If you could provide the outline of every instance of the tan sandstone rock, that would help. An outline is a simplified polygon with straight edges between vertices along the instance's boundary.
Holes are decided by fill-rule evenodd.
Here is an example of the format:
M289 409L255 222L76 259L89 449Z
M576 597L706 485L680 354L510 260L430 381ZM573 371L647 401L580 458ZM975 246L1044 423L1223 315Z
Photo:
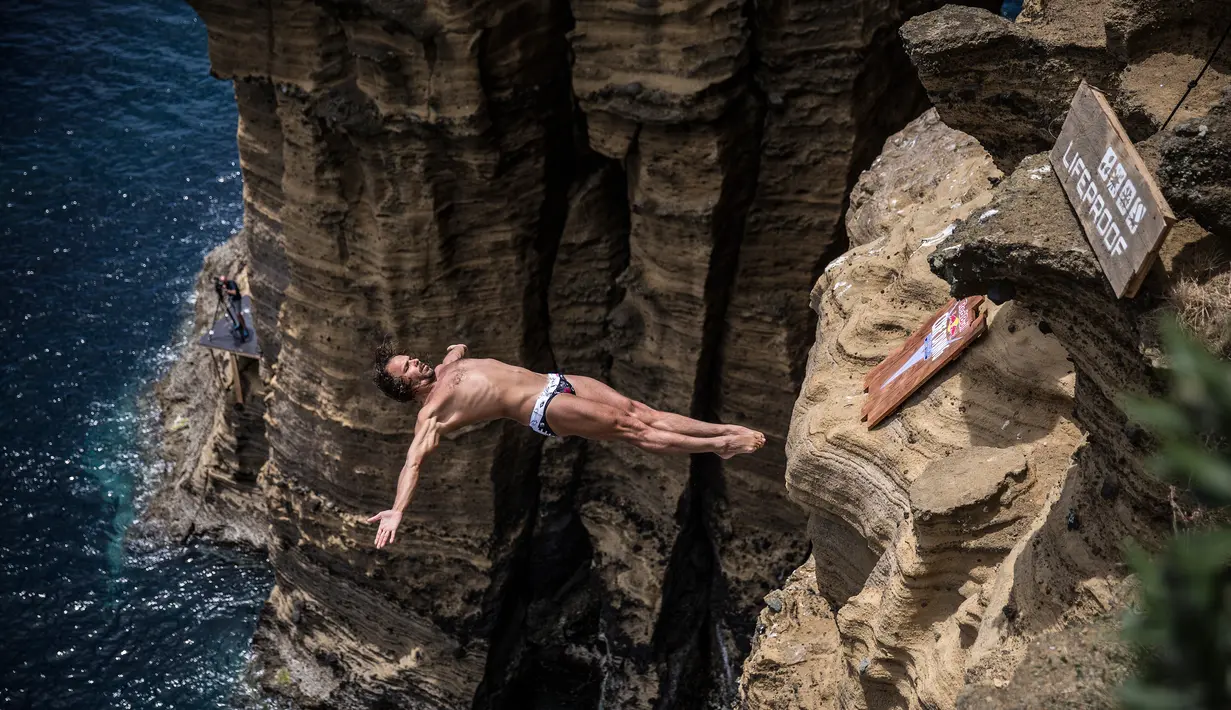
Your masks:
M1008 172L1026 155L1051 149L1078 85L1083 79L1107 93L1131 139L1144 140L1160 128L1216 45L1231 16L1231 5L1219 0L1198 0L1174 3L1161 0L1036 0L1028 3L1016 23L982 10L952 5L915 17L903 27L902 38L940 115L947 124L976 137ZM1231 82L1225 62L1214 65L1176 116L1181 121L1203 112Z
M779 667L775 678L761 676L757 707L790 707L790 695L812 678L837 679L841 708L1057 707L1107 703L1123 661L1087 641L1108 634L1105 618L1122 610L1131 587L1119 547L1129 537L1150 548L1170 529L1166 489L1144 469L1154 443L1124 414L1121 395L1160 393L1157 318L1175 307L1173 287L1214 288L1228 269L1223 186L1213 175L1225 161L1225 72L1216 65L1165 132L1158 129L1227 23L1230 6L1213 3L1031 1L1016 25L977 10L951 6L910 20L901 33L940 116L961 132L953 147L979 157L981 143L1011 176L983 173L998 184L948 227L925 198L953 192L955 158L945 156L918 123L893 139L853 194L848 224L853 248L817 282L813 302L822 319L788 440L791 497L809 506L819 591L834 602L843 651L821 669L805 663ZM1106 89L1141 152L1181 217L1139 297L1116 300L1046 159L1032 153L1049 148L1077 83L1084 78ZM889 333L899 342L944 299L995 291L1015 299L993 312L987 335L872 432L853 425L862 373L888 352ZM893 238L931 211L933 233L902 253ZM912 256L919 250L943 281L934 292ZM1064 653L1082 654L1075 675ZM911 162L903 144L928 156ZM986 426L1000 420L1007 436ZM972 198L953 199L955 211ZM1086 667L1102 677L1083 678Z
M1019 159L1044 148L1080 77L1106 84L1135 138L1156 130L1179 81L1205 49L1226 4L1130 0L1034 2L1016 26L979 10L949 7L914 19L901 34L948 129L931 112L886 145L886 154L851 188L887 136L924 108L924 93L897 40L900 23L940 2L875 0L798 3L664 2L191 0L209 27L212 72L235 83L246 224L235 248L248 253L251 292L263 346L256 404L240 417L188 392L218 392L197 365L164 388L182 459L161 513L178 535L191 520L222 536L233 511L261 522L277 582L257 628L257 664L269 689L315 707L671 707L699 701L728 705L760 602L813 547L815 600L797 574L781 604L792 631L754 655L746 697L774 703L774 687L811 688L818 704L950 708L964 682L1004 684L1033 634L1114 608L1123 576L1113 542L1163 521L1139 461L1149 450L1113 402L1120 388L1157 392L1151 302L1113 303L1053 178L1033 159L1005 179ZM654 458L623 446L545 440L506 422L457 433L433 457L395 546L376 553L366 517L389 504L414 411L382 399L367 379L370 350L385 332L428 357L454 342L537 369L594 374L654 406L765 430L771 445L744 460ZM861 377L950 296L1015 283L1020 298L993 311L988 334L873 431L857 422ZM1148 156L1193 213L1184 244L1207 244L1221 223L1222 189L1209 185L1226 118L1204 86ZM848 236L852 251L821 273ZM1092 301L1088 326L1071 304Z
M858 419L863 375L948 299L948 286L930 272L927 258L960 220L990 219L992 190L1001 177L987 153L969 137L947 127L931 111L893 137L853 192L848 224L854 248L826 270L812 292L819 315L818 334L788 440L788 491L809 510L818 589L836 607L842 652L798 672L823 676L836 685L841 707L952 706L967 669L980 664L972 648L985 618L1000 611L990 605L998 576L1013 574L1005 559L1027 535L1062 479L1081 436L1067 415L1072 406L1073 371L1060 344L1039 332L1031 315L1013 304L991 308L990 331L883 423L870 430ZM782 697L761 690L764 703L749 707L775 707ZM799 678L784 673L783 688L800 684ZM1017 658L1022 651L1011 643L1001 648Z
M256 633L257 664L268 688L310 706L522 707L536 703L641 708L701 695L730 698L760 598L806 556L805 517L781 484L790 407L802 378L812 327L805 293L840 233L845 194L884 137L922 109L924 96L895 34L903 19L941 3L858 0L819 3L575 2L191 0L209 29L212 72L235 83L246 207L242 246L250 253L251 293L262 342L263 461L250 508L266 514L268 547L277 582ZM366 517L388 505L413 422L413 410L384 400L368 381L369 354L384 332L429 358L452 343L533 368L591 374L656 407L764 429L772 444L747 461L651 457L624 446L546 441L509 423L480 426L446 440L427 468L396 545L376 553ZM207 499L203 514L225 521L227 509ZM202 466L187 463L186 481L207 478ZM166 518L188 503L168 503Z

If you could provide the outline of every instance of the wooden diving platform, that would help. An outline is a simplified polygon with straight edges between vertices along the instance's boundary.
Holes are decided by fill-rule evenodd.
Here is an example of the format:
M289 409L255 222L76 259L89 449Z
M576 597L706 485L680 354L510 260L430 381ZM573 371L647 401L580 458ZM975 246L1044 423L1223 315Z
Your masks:
M240 307L249 336L242 341L234 330L230 314L216 321L198 341L200 345L229 353L231 380L237 406L242 407L244 403L244 395L238 358L242 357L259 360L261 352L252 314L250 298L243 295Z
M229 317L225 317L215 322L198 342L203 346L231 353L238 356L259 359L261 354L258 337L254 325L254 321L251 311L251 305L249 296L243 296L241 304L244 320L250 336L242 342L232 330L232 323Z

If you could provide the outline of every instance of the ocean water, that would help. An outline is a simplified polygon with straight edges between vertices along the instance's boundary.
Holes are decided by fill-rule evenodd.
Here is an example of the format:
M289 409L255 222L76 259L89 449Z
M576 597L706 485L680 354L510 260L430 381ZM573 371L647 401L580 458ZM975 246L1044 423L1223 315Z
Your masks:
M1000 15L1010 20L1015 20L1022 11L1023 7L1023 0L1004 0L1001 8Z
M174 356L174 343L191 305L191 281L205 253L239 227L243 209L235 142L236 113L229 84L209 78L205 27L182 0L5 0L0 6L0 336L0 618L0 708L217 708L233 704L259 608L273 577L260 558L199 544L167 549L128 545L124 534L161 467L144 453L155 428L138 401Z

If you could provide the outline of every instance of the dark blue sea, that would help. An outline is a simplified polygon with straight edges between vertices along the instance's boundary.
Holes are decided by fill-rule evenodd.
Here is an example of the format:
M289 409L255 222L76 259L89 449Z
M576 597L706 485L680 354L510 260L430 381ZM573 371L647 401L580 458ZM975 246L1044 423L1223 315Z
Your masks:
M155 549L126 543L126 531L161 467L148 453L155 424L139 402L174 356L191 303L191 282L204 254L240 227L243 206L235 143L236 115L230 84L209 78L205 27L182 0L3 0L0 11L0 348L0 708L219 708L234 703L259 609L273 578L260 558L204 545Z

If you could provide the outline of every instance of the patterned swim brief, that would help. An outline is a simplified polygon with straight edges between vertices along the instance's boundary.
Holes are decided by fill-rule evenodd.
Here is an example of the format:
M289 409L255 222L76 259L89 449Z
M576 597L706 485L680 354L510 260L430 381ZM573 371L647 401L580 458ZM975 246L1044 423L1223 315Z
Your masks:
M530 418L530 428L542 435L550 437L557 436L548 425L545 416L547 407L553 398L560 393L576 394L574 388L563 375L554 373L548 375L547 385L537 399Z

